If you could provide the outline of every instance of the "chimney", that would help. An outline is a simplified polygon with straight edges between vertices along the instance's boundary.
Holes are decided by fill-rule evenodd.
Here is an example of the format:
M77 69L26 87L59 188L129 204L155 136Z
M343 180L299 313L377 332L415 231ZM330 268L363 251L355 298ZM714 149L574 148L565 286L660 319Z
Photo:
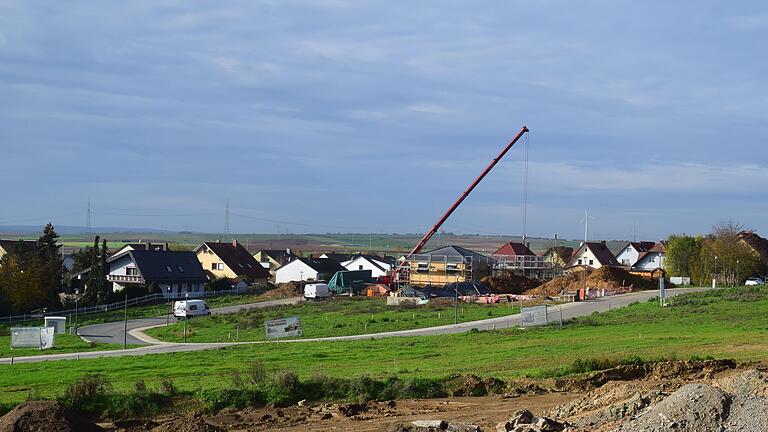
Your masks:
M291 250L290 248L286 248L286 254L290 256L291 254Z
M238 243L236 239L233 239L232 242L233 247L237 247L238 245Z
M606 246L606 241L604 240L602 240L601 243L603 246Z

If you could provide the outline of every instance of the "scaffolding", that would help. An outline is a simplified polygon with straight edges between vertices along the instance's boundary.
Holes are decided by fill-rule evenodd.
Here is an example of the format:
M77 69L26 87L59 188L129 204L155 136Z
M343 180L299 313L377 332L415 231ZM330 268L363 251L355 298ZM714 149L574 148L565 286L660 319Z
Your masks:
M562 269L556 268L551 261L547 260L543 257L534 255L493 255L494 260L493 273L502 272L514 272L531 279L546 280L562 275Z
M494 260L490 258L467 256L416 254L401 258L396 269L397 275L396 288L400 289L408 285L414 285L418 286L433 285L441 286L451 283L469 281L490 274L493 267Z

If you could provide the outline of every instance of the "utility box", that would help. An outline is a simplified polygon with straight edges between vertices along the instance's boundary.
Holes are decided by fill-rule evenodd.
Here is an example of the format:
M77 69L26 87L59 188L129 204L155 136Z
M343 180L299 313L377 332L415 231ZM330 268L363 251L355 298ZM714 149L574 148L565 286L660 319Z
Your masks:
M66 334L66 317L54 316L49 316L44 318L44 327L50 327L54 328L54 334Z

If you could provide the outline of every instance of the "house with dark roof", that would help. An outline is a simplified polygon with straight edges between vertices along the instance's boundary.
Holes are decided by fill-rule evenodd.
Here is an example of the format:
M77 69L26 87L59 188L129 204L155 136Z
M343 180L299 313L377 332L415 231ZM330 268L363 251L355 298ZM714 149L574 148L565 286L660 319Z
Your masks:
M566 269L583 266L597 269L603 266L620 266L614 255L607 246L605 241L600 242L584 242L575 252L566 265Z
M38 244L36 240L6 240L0 239L0 260L5 255L9 253L15 249L15 248L19 248L23 251L36 251L38 248Z
M185 294L194 295L202 293L206 282L206 278L201 265L194 252L178 251L138 250L127 250L121 253L110 256L107 261L109 269L107 280L112 283L113 292L121 291L130 285L138 285L146 287L148 292L161 292L165 297L182 298Z
M272 278L274 278L275 272L276 269L281 266L296 258L296 255L289 249L282 249L278 250L260 250L252 256L260 263L262 267L268 270Z
M120 254L129 250L140 250L161 251L165 251L170 250L168 243L163 243L141 242L136 243L127 243L122 246L116 250L110 252L110 255L116 255Z
M410 268L409 279L411 284L420 286L429 285L444 285L457 282L466 282L479 279L490 274L495 259L459 246L446 246L427 252L406 257Z
M664 262L666 251L666 247L663 241L654 245L645 252L641 253L638 259L632 266L632 270L650 272L664 268Z
M640 242L627 242L615 256L617 261L623 266L631 267L635 265L642 255L648 252L656 244L653 242L642 241Z
M296 281L329 281L337 271L342 271L346 270L343 266L334 260L329 258L309 258L297 257L297 258L276 269L275 272L275 283L282 283Z
M352 259L355 255L351 254L337 253L329 252L331 253L324 253L319 257L322 258L328 258L333 260L341 264Z
M755 232L747 231L743 231L738 234L739 241L746 245L746 246L758 256L762 264L762 269L760 269L760 273L764 274L768 273L768 239L762 237Z
M551 263L552 267L562 269L565 267L572 256L574 251L572 247L560 246L556 246L548 249L543 255L544 260Z
M250 253L247 249L235 240L231 242L204 242L193 250L203 269L215 278L219 279L242 280L249 284L258 283L266 283L270 276L269 271L262 266Z
M370 270L373 278L385 276L394 269L395 264L395 260L391 258L374 255L369 255L362 254L354 256L348 260L341 263L342 266L351 271Z

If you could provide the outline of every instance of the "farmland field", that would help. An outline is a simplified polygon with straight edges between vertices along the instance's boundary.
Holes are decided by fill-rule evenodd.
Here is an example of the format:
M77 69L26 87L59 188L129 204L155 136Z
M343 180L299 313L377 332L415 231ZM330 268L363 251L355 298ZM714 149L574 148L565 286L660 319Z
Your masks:
M555 376L580 371L572 365L634 357L649 361L658 359L729 358L744 361L764 360L767 356L768 316L768 289L760 287L715 290L672 298L670 307L662 308L653 301L586 317L567 323L564 328L514 329L448 335L334 342L282 343L242 345L216 350L197 352L0 366L0 403L18 403L31 394L53 397L61 394L67 384L87 373L100 373L111 381L117 391L128 391L137 380L145 380L147 385L156 387L162 378L171 378L182 391L191 395L198 389L229 388L233 372L242 370L253 361L260 361L270 370L292 370L304 379L318 372L335 377L356 377L364 375L380 379L396 375L401 378L436 378L469 373L500 378L529 377L538 378Z

